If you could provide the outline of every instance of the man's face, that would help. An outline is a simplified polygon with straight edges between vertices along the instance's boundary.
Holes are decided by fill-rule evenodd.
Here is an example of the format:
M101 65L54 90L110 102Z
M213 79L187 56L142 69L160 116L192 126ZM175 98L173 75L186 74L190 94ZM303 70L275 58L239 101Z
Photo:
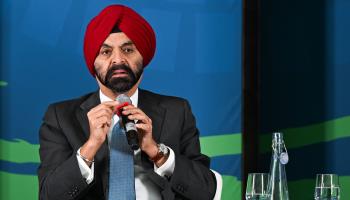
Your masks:
M124 93L128 91L137 83L141 76L143 72L143 65L142 63L143 59L136 47L130 39L123 33L119 32L120 33L113 33L109 35L102 45L94 63L96 75L100 83L111 90L116 94Z

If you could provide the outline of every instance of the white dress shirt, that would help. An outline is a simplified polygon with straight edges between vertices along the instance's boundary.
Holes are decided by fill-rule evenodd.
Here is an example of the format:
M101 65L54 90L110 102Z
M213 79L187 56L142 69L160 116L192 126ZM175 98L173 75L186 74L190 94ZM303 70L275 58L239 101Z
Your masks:
M154 183L145 176L145 170L141 164L141 150L136 150L138 151L134 151L134 158L135 180L135 184L136 200L160 200L161 198L160 190L158 188ZM175 167L175 155L172 149L168 146L169 152L169 156L166 162L158 168L154 163L154 170L158 175L163 176L168 176L168 177L172 175ZM93 181L94 177L94 163L92 163L91 168L86 164L82 158L77 155L77 158L82 176L85 178L87 183L89 184ZM134 106L137 107L138 103L138 88L130 98ZM112 120L113 124L110 129L108 135L108 142L111 138L111 133L114 125L119 121L118 115L114 115ZM101 103L108 101L114 101L101 92L101 89L99 93L100 95L100 99ZM80 148L77 153L80 155Z

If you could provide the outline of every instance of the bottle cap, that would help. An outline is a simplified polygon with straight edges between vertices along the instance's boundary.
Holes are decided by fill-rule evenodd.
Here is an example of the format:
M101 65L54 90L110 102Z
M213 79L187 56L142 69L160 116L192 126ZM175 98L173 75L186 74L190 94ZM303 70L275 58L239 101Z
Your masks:
M280 140L284 139L283 138L283 133L279 132L274 132L273 135L273 139Z

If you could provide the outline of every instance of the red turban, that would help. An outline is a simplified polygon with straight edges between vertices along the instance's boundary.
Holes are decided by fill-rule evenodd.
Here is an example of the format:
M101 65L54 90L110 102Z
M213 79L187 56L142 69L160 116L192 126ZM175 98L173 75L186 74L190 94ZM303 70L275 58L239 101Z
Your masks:
M109 35L114 27L116 26L131 39L142 56L143 58L143 67L146 67L154 56L156 45L156 41L155 34L152 28L148 22L141 16L133 10L125 6L121 5L111 5L102 10L98 15L91 20L87 27L84 40L84 54L85 60L91 74L95 77L94 65L94 61L97 56L101 46L106 39Z

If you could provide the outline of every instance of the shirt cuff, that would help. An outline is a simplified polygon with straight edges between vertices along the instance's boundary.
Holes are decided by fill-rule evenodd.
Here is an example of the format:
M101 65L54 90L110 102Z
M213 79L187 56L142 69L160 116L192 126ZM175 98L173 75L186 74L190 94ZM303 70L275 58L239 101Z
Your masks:
M80 170L81 173L84 179L86 180L87 184L89 184L93 181L94 175L94 163L92 163L91 168L87 165L83 159L79 156L80 154L80 147L77 152L77 157L78 163Z
M169 156L165 163L161 166L158 168L154 163L154 171L159 175L163 177L169 177L173 174L175 166L175 155L173 151L170 147L166 147L169 149Z

